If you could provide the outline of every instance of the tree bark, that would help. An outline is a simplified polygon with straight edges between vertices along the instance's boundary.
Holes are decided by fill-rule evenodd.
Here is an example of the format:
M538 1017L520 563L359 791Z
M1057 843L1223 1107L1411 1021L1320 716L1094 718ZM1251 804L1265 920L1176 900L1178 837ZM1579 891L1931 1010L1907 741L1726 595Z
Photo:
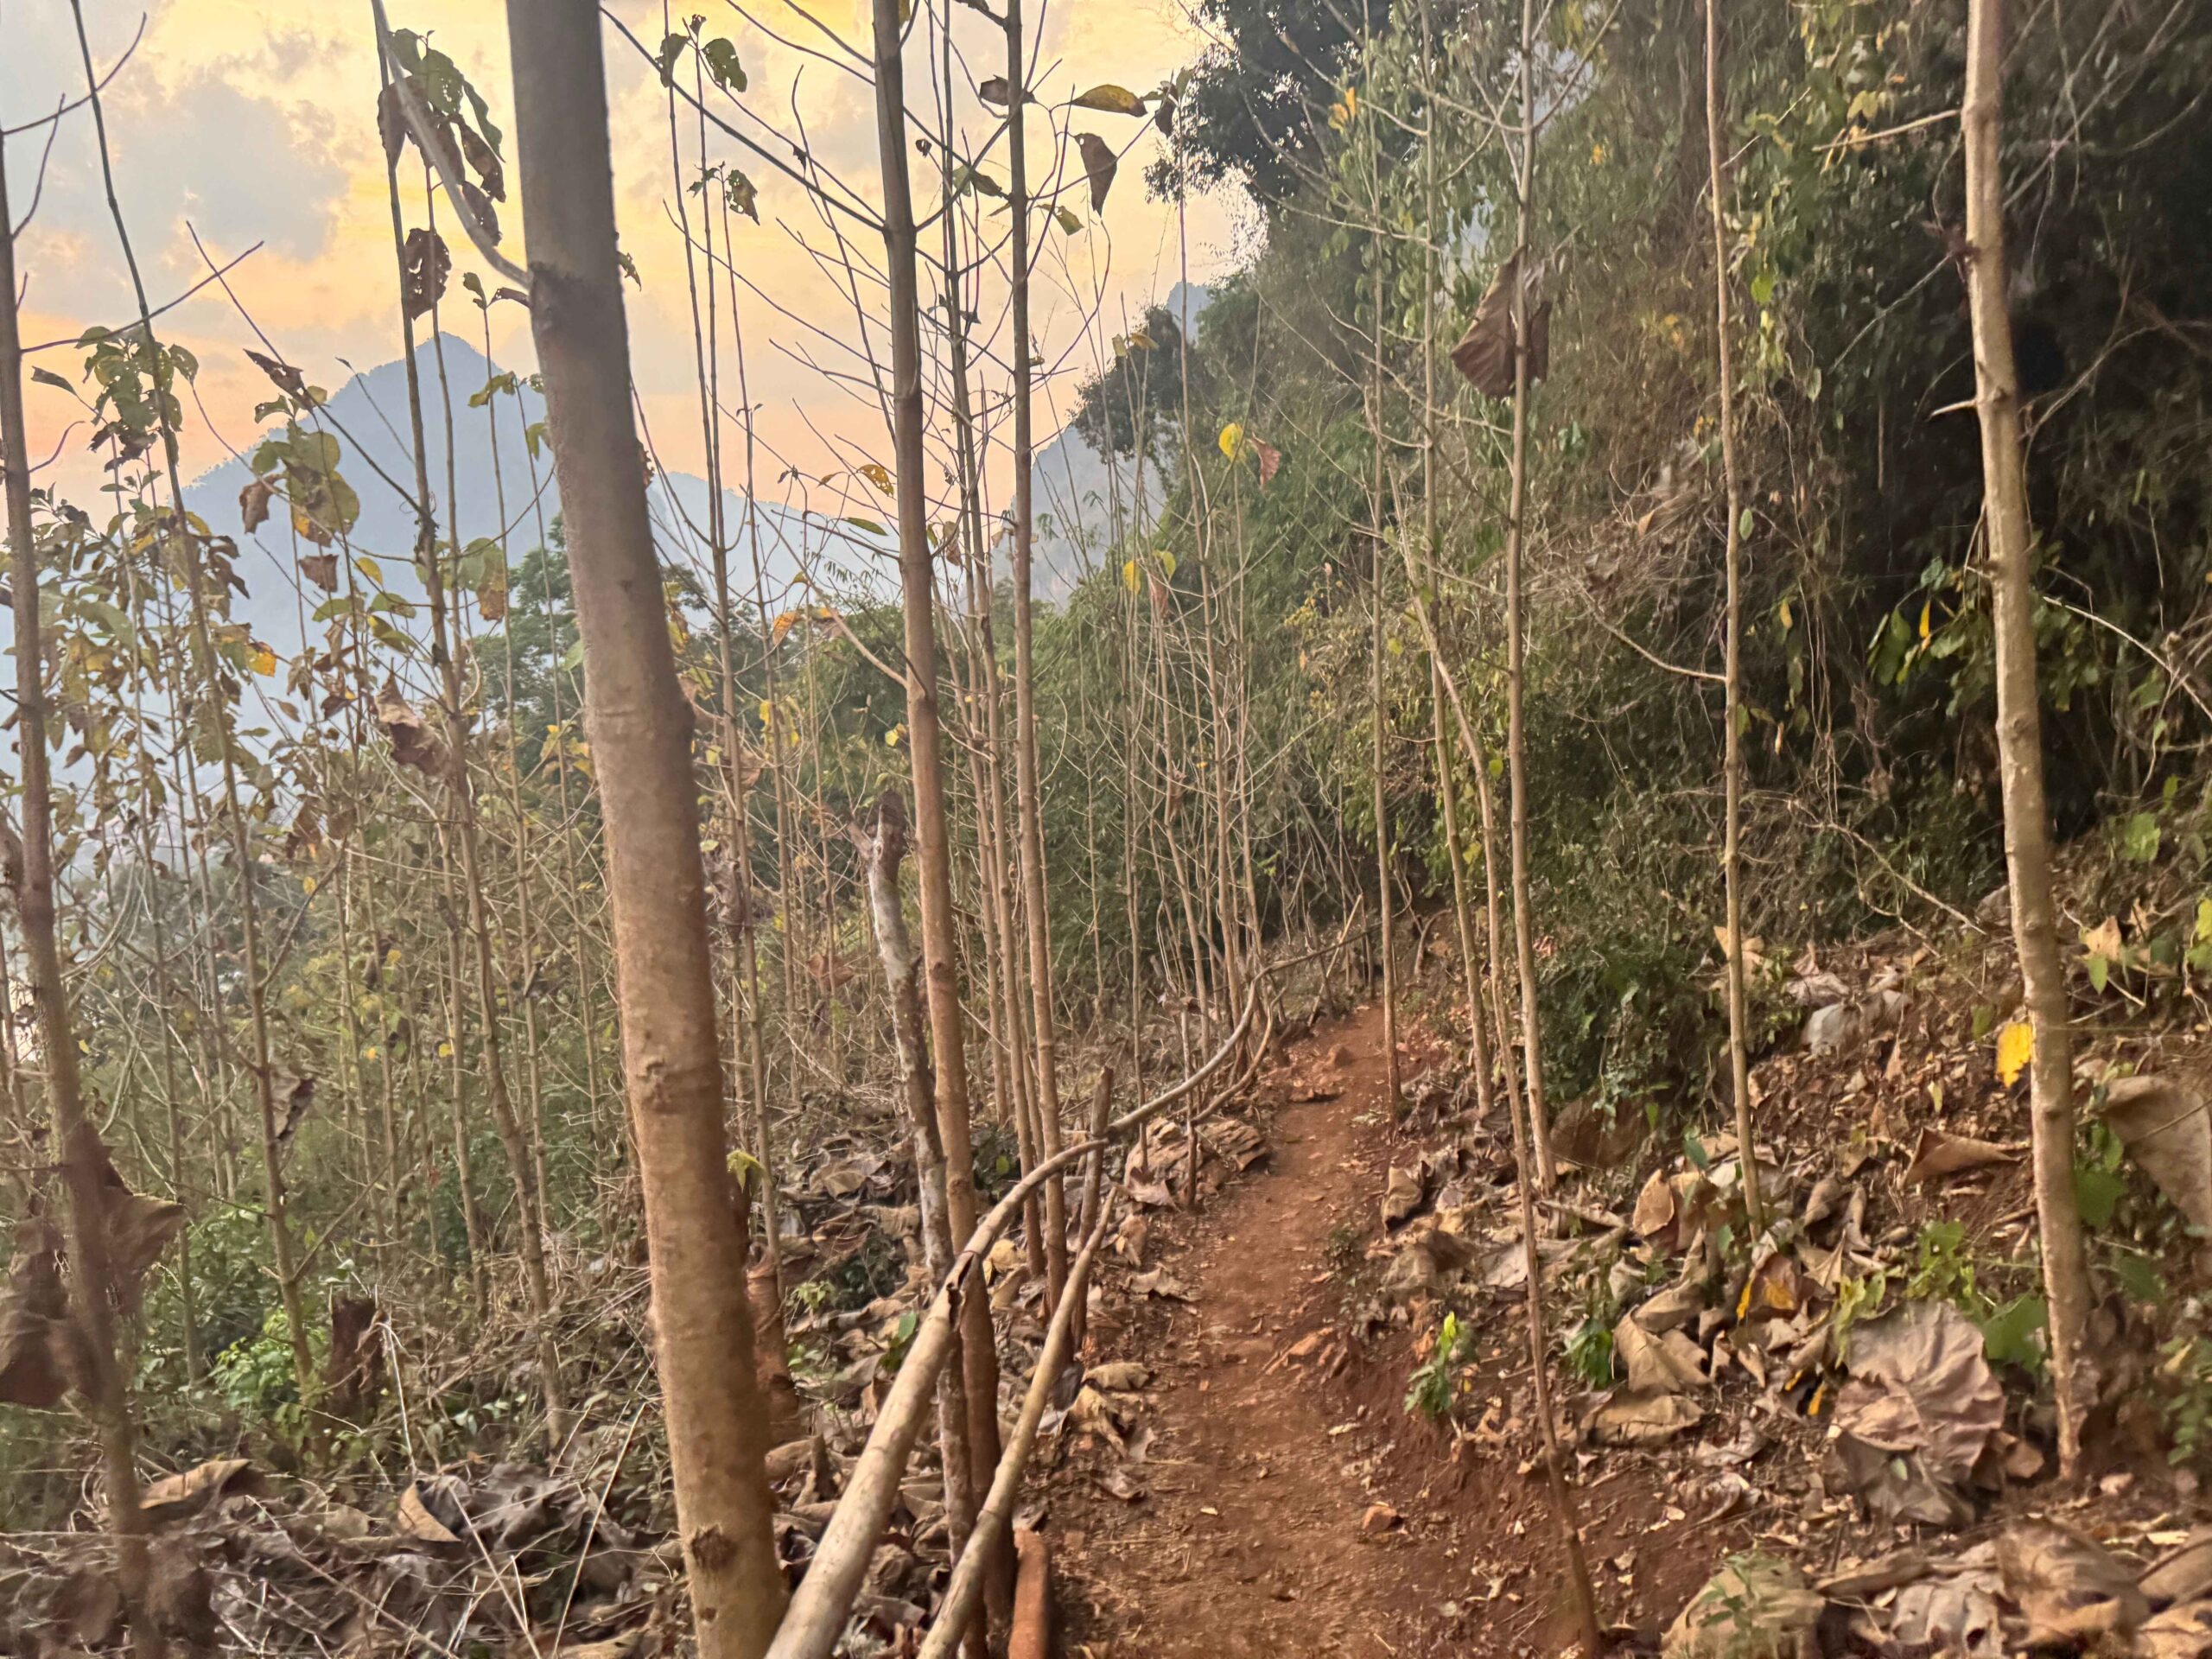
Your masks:
M677 681L631 407L626 323L618 270L607 104L597 10L588 0L547 0L509 13L524 219L528 228L533 334L543 375L588 678L587 718L604 814L625 1065L638 1147L651 1265L656 1355L664 1395L678 1519L702 1659L757 1659L772 1641L786 1596L772 1534L772 1501L766 1477L766 1424L755 1379L753 1328L746 1296L745 1197L731 1179L687 705Z
M972 1232L977 1217L963 1017L960 1001L938 674L932 550L928 531L916 235L906 144L900 0L872 0L878 136L883 187L887 295L892 343L891 409L906 654L907 720L913 779L923 957L936 1079L936 1105L947 1164L947 1208L954 1237ZM986 1300L970 1297L962 1309L970 1457L976 1468L995 1467L1000 1452L996 1352Z
M1026 914L1036 1064L1039 1153L1046 1159L1057 1154L1064 1141L1057 1077L1052 968L1042 836L1035 702L1032 589L1033 527L1033 395L1029 308L1029 212L1025 132L1026 82L1021 0L1007 0L1006 22L1010 227L1010 302L1013 353L1014 526L1011 566L1015 645L1016 788L1020 874ZM1055 1178L1044 1189L1047 1308L1056 1307L1068 1273L1065 1183Z
M1557 1179L1546 1107L1528 846L1529 836L1523 708L1526 680L1522 584L1527 496L1529 404L1530 390L1529 319L1527 301L1534 205L1534 158L1537 126L1534 111L1535 0L1522 0L1519 64L1520 147L1516 163L1516 280L1511 298L1515 365L1509 513L1505 551L1507 601L1509 819L1514 919L1521 1004L1528 1116L1539 1185L1548 1191Z
M1743 788L1740 575L1743 499L1737 451L1726 222L1730 191L1723 145L1723 88L1720 77L1719 0L1706 0L1706 98L1711 215L1714 248L1715 309L1720 433L1726 495L1726 590L1724 813L1723 861L1726 896L1726 975L1732 1097L1748 1224L1754 1237L1764 1229L1764 1214L1753 1130L1746 1026L1740 852L1741 799Z
M1999 137L2005 22L2004 0L1969 0L1966 86L1961 113L1967 185L1967 286L1975 355L1996 664L1997 728L2012 925L2032 1033L2031 1134L2062 1476L2070 1479L2078 1467L2083 1414L2094 1398L2094 1362L2083 1345L2089 1297L2082 1235L2073 1179L2072 1046L2054 899L2050 829L2043 774L2035 637L2032 536L2027 512L2018 385L2008 306Z
M51 798L38 558L31 517L29 443L22 391L22 359L16 308L19 291L5 174L4 140L0 140L0 474L3 474L14 613L17 737L22 773L21 865L14 894L38 1022L51 1133L67 1198L67 1244L72 1318L80 1338L86 1373L79 1382L98 1430L121 1592L136 1659L161 1659L167 1644L149 1606L149 1557L135 1458L137 1430L117 1346L104 1184L109 1160L84 1109L74 1024L56 935Z

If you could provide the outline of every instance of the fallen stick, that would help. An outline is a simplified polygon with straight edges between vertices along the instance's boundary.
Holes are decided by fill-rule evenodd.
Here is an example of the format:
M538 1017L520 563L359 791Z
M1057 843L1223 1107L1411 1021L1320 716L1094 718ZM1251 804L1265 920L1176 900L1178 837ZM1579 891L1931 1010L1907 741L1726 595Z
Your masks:
M978 1512L966 1547L957 1562L936 1620L920 1648L918 1659L950 1659L976 1610L988 1562L1008 1524L1048 1398L1067 1355L1075 1308L1082 1303L1088 1275L1112 1208L1103 1208L1071 1269L1065 1293L1046 1334L1016 1426L998 1465L987 1500ZM1007 1659L1023 1650L1024 1609L1034 1576L1041 1586L1043 1574L1032 1573L1030 1550L1026 1541L1020 1551L1013 1640ZM1041 1642L1033 1649L1041 1657L1047 1650ZM1047 1616L1035 1615L1039 1625L1048 1625Z
M1052 1634L1049 1548L1044 1536L1024 1528L1017 1533L1018 1573L1014 1617L1006 1659L1051 1659Z
M1023 1199L1051 1177L1105 1144L1087 1139L1039 1163L1015 1184L976 1228L936 1294L849 1476L847 1486L766 1655L766 1659L826 1659L842 1634L845 1621L887 1520L909 1458L931 1406L936 1376L948 1358L965 1282L1019 1212ZM1256 981L1236 1026L1217 1052L1184 1080L1108 1126L1112 1136L1144 1124L1201 1084L1227 1061L1249 1027L1259 998Z

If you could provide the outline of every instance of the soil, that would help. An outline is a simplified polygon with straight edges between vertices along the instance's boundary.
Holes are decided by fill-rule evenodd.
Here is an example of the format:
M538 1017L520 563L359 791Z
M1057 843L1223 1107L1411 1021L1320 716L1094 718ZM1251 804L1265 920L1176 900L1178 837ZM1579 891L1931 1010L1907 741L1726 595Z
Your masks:
M1557 1651L1572 1643L1558 1531L1537 1466L1529 1460L1525 1326L1502 1313L1475 1332L1482 1363L1452 1433L1408 1412L1402 1403L1422 1332L1387 1325L1363 1340L1346 1306L1368 1241L1381 1234L1379 1201L1394 1152L1410 1155L1389 1121L1378 1010L1370 1007L1316 1029L1275 1075L1272 1155L1192 1212L1155 1211L1143 1265L1162 1268L1195 1299L1188 1303L1107 1293L1094 1324L1089 1363L1128 1358L1152 1366L1142 1458L1123 1458L1096 1442L1076 1447L1052 1478L1044 1525L1055 1548L1065 1655L1096 1659L1243 1659L1243 1656L1325 1655L1370 1659ZM1685 1510L1694 1499L1649 1459L1612 1452L1578 1493L1602 1610L1648 1643L1748 1529ZM1422 1036L1402 1041L1402 1068L1410 1077L1429 1064Z

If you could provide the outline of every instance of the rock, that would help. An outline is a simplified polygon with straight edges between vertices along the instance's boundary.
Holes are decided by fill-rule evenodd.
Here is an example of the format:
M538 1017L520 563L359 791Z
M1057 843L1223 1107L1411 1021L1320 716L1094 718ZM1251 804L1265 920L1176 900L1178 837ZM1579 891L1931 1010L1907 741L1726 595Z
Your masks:
M1662 1647L1662 1659L1814 1659L1819 1650L1814 1633L1824 1604L1793 1565L1764 1554L1751 1554L1732 1558L1693 1598L1668 1630Z
M1388 1503L1377 1502L1370 1504L1363 1516L1360 1531L1365 1535L1375 1536L1394 1530L1402 1524L1402 1516Z
M1421 1209L1424 1195L1421 1173L1416 1169L1393 1166L1389 1171L1385 1194L1382 1205L1382 1217L1386 1227L1395 1226L1411 1218Z
M1841 1048L1895 1025L1906 1005L1904 995L1894 989L1882 989L1861 997L1817 1007L1806 1020L1800 1045L1808 1051L1818 1052Z

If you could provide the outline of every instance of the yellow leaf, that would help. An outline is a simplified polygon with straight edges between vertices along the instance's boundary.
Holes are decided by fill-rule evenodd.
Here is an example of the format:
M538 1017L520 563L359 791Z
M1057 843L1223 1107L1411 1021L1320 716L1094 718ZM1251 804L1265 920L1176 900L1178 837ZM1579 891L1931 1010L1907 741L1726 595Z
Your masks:
M1244 434L1242 423L1231 423L1223 426L1217 442L1220 451L1225 457L1235 460L1241 452Z
M1779 612L1779 620L1783 629L1787 632L1794 626L1794 614L1789 602L1786 600L1782 602Z
M1932 601L1924 601L1918 624L1918 636L1923 642L1930 638Z
M256 641L251 649L249 662L253 672L263 677L273 676L276 671L277 659L271 647Z
M899 747L905 734L905 727L903 723L893 727L886 732L884 741L887 747Z
M314 895L317 890L318 884L316 877L311 874L302 875L302 884L304 893L310 897Z
M1130 116L1142 116L1147 109L1144 101L1128 90L1117 85L1108 83L1094 87L1077 97L1072 102L1076 107Z
M442 1041L437 1045L436 1056L440 1058L450 1058L454 1052L450 1041Z
M2034 1050L2034 1037L2032 1026L2024 1019L2017 1019L2005 1026L1999 1033L1996 1052L1996 1072L2001 1082L2008 1086L2013 1084L2032 1059Z
M1141 587L1141 577L1137 563L1134 558L1125 562L1122 569L1122 578L1125 588L1132 594L1138 594Z
M1156 555L1165 575L1172 580L1178 568L1178 561L1173 552L1167 550L1160 550Z
M878 489L880 493L888 496L893 494L894 486L893 476L880 463L868 462L858 468L859 473Z

